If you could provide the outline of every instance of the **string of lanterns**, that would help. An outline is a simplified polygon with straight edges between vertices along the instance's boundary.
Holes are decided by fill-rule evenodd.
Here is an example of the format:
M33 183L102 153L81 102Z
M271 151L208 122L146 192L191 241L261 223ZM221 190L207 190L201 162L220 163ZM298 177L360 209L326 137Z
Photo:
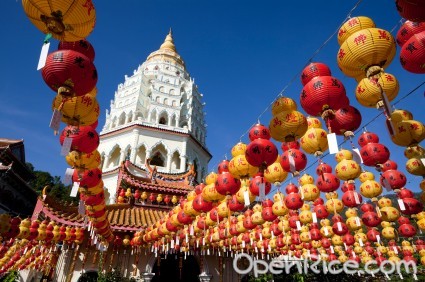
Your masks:
M71 169L67 169L65 178L73 182L72 197L80 191L80 213L89 219L89 229L93 243L112 241L114 238L106 216L104 188L102 180L102 173L100 169L101 158L97 148L99 144L99 136L96 130L100 111L98 102L96 98L97 92L96 84L98 79L96 68L94 64L95 51L92 45L85 39L93 30L96 18L96 12L92 1L57 1L53 4L46 0L31 1L23 0L22 2L25 13L31 21L39 30L48 35L43 48L49 45L48 36L59 40L58 50L50 53L45 52L45 62L40 66L43 79L48 86L57 93L52 103L53 116L51 126L56 133L59 129L61 121L66 124L60 135L59 141L62 147L62 153Z
M135 234L132 243L136 246L145 246L157 254L179 251L187 253L199 251L203 254L231 255L240 252L245 252L255 256L270 256L289 255L302 258L345 261L349 259L364 263L373 259L379 263L387 259L394 261L417 261L412 255L418 250L422 261L425 265L425 253L422 240L413 241L414 236L425 230L423 206L405 186L407 179L403 173L397 170L397 164L390 159L390 152L375 133L365 131L358 139L360 150L356 148L352 139L361 122L361 113L350 105L344 86L337 78L331 76L330 69L322 63L312 63L303 70L301 78L303 86L300 99L304 111L314 117L306 117L298 111L295 101L287 97L278 97L272 105L272 118L268 128L260 124L254 125L249 132L250 144L238 143L232 149L232 159L223 161L218 166L218 174L212 172L207 176L205 184L201 184L165 217L153 226ZM375 27L373 21L365 16L348 19L337 34L341 47L337 55L339 66L343 72L357 80L356 97L360 104L367 107L376 107L385 113L387 124L397 128L406 123L404 129L393 132L392 139L395 144L411 147L406 151L407 156L419 163L424 151L418 144L425 138L423 133L424 125L418 121L411 122L413 117L405 110L392 111L388 103L397 97L399 86L395 76L383 72L395 56L395 40L389 32ZM332 141L328 136L334 133L343 136L351 143L352 150L341 149L335 152L336 165L334 169L320 159ZM303 152L314 155L318 158L317 179L307 174L300 175L307 165L307 159ZM273 201L264 197L270 192L272 183L279 187L289 174L297 177L299 186L290 182L285 188L285 194L278 190L273 196ZM387 197L382 197L383 187L396 193L399 209ZM270 137L282 144L283 155L278 156L276 146L269 141ZM380 175L379 180L375 180L375 175L364 167L376 168ZM321 122L315 117L322 117L327 126L328 132L321 128ZM340 199L337 192L340 187L343 193ZM356 178L361 183L357 193ZM363 198L369 199L371 203L363 203ZM417 167L417 175L424 176ZM257 195L261 202L253 202ZM319 196L325 194L326 202ZM345 219L341 214L345 209Z

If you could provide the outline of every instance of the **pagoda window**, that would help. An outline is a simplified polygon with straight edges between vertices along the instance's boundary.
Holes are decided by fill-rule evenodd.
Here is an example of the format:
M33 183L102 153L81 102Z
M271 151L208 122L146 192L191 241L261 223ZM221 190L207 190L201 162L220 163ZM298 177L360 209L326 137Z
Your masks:
M125 122L125 113L124 112L122 113L121 114L118 121L118 126L121 125L123 125Z
M174 89L170 89L169 93L170 95L174 95L175 94L175 90Z
M158 95L155 100L157 103L160 103L160 97Z
M163 155L159 152L157 152L152 158L150 162L150 165L153 165L163 167L165 166L165 159Z
M159 124L167 125L168 123L168 119L166 113L162 113L159 119Z
M136 164L144 165L146 160L146 150L145 146L140 146L137 151L136 156Z
M174 99L172 102L172 106L175 107L176 105L176 101Z
M118 166L119 164L120 159L121 151L120 147L117 147L112 151L108 166L108 168L112 168Z
M157 114L155 110L154 110L151 115L151 120L149 120L153 123L156 123L156 118Z
M171 124L169 125L173 126L177 126L177 123L175 115L173 115L171 119Z
M163 103L164 105L168 105L168 100L169 99L165 98Z
M179 151L178 153L177 151L173 153L171 161L171 169L174 170L179 170L180 168L180 156Z
M164 87L162 86L160 87L159 88L159 92L164 92Z

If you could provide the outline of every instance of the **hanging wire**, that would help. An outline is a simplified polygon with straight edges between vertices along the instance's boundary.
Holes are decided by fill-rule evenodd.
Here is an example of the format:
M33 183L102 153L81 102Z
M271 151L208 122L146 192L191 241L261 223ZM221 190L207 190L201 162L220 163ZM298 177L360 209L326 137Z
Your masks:
M357 8L363 0L358 0L355 5L351 8L347 15L335 31L323 42L319 48L314 51L307 61L307 62L300 71L297 72L283 88L267 107L261 112L257 119L259 122L261 118L267 111L268 111L273 104L276 99L282 96L286 91L301 74L303 70L306 66L312 62L312 61L330 41L338 32L342 25L349 19L350 19L352 14ZM242 142L243 137L247 135L247 134L255 123L254 123L240 136L239 141ZM217 167L220 161L217 161L215 165L212 167ZM228 147L227 150L229 149Z
M392 104L396 105L414 93L425 84L425 80L418 85L402 97ZM384 112L382 111L374 117L365 124L361 128L354 132L355 137L359 132L366 131L366 126L367 126L376 121L380 116L384 114ZM320 161L317 158L316 160L305 168L299 174L304 173L309 170ZM322 155L321 160L331 154L328 152ZM287 179L281 183L282 186L292 179ZM339 144L340 146L345 144L348 140L349 139L345 139L344 141ZM276 188L272 189L270 193L276 192L275 191L279 188Z

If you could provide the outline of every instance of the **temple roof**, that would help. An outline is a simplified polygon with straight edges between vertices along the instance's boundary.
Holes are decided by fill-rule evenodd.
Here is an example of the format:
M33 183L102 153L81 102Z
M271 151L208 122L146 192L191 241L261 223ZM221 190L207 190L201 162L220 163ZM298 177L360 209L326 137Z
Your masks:
M172 194L185 195L194 189L195 172L193 166L186 172L174 174L158 172L156 168L149 165L149 159L146 163L147 170L144 169L134 164L127 160L128 161L123 162L120 169L121 180L133 187L153 192L168 194ZM144 177L138 176L131 172L129 168L140 172L140 174L146 174L150 177Z
M113 231L139 231L152 225L165 216L168 212L167 210L160 207L146 206L147 207L133 206L133 207L129 204L114 204L112 205L106 205L106 214ZM85 224L84 216L79 213L77 206L68 206L58 202L47 194L44 199L39 198L33 215L33 219L44 219L48 218L53 221L59 224L83 227Z

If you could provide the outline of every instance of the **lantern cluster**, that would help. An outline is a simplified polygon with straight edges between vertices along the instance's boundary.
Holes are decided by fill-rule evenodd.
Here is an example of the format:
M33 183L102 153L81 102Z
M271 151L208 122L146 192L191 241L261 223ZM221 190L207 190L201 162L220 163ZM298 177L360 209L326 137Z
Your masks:
M419 21L413 21L407 20L400 28L397 34L397 44L401 47L400 56L400 62L402 67L406 70L413 73L421 74L425 73L425 16ZM425 12L425 5L421 2L423 12Z
M57 1L53 3L48 3L43 0L37 1L22 1L25 12L33 24L44 33L49 34L60 41L57 51L51 52L47 57L41 71L43 79L49 88L58 93L52 102L53 115L51 125L55 132L59 130L61 120L67 125L63 130L59 139L62 146L62 155L66 155L66 162L74 169L67 172L67 177L72 179L75 188L79 189L81 202L85 207L85 212L90 220L90 226L94 228L98 234L108 241L114 239L106 215L104 189L101 177L102 172L98 168L101 162L101 158L97 148L99 144L99 137L96 131L100 111L96 96L97 92L96 85L98 78L96 68L94 64L95 52L93 47L85 38L92 32L96 18L96 12L92 2L80 0L70 3L66 1Z
M344 135L349 136L353 135L352 131L356 130L361 125L361 114L357 109L349 105L349 100L346 94L345 88L341 81L331 75L331 72L328 66L322 63L312 63L303 69L301 77L303 88L300 97L300 102L303 109L309 114L313 116L321 116L325 121L330 132L333 132L339 135Z

